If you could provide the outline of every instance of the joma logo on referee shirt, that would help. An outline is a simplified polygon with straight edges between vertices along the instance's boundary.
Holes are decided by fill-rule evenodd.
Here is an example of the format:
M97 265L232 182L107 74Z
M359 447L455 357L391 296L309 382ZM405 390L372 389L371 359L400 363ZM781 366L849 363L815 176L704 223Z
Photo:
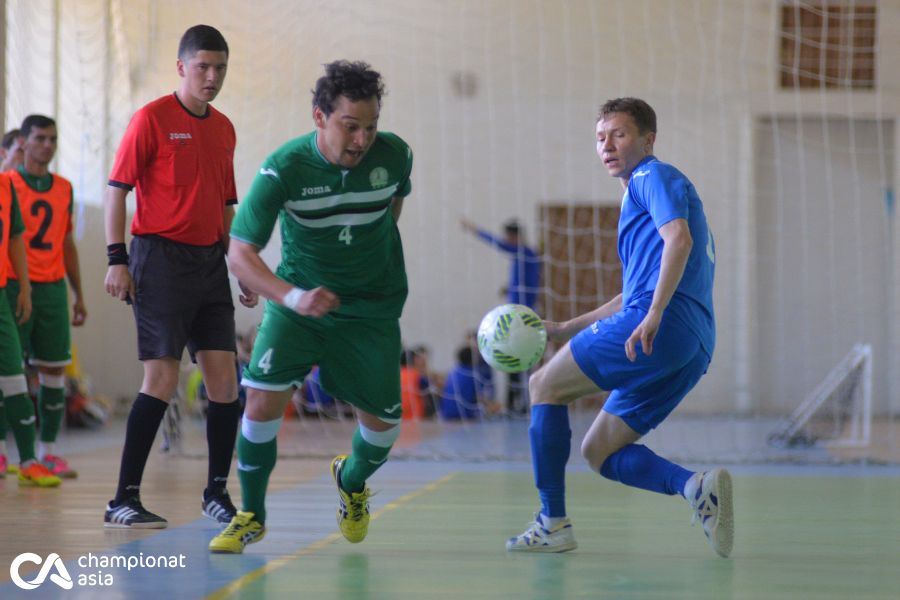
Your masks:
M169 132L169 140L181 140L192 139L191 133L181 133Z
M326 186L303 187L301 193L302 197L319 194L325 193L329 193L332 191L330 186L325 185Z

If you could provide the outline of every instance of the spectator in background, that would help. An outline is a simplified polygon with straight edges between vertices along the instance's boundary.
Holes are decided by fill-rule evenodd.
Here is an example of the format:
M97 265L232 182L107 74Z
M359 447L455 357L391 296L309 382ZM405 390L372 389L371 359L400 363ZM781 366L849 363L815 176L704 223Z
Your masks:
M525 305L537 312L537 303L540 286L541 260L537 252L526 244L519 222L513 218L504 224L504 235L502 239L485 230L479 228L472 222L464 218L459 221L464 230L475 235L495 248L510 255L511 259L510 271L508 283L504 291L508 303ZM508 378L507 399L507 411L512 414L526 414L529 406L527 383L521 373L510 373Z
M541 259L534 249L526 245L519 222L512 218L503 225L504 235L502 239L485 230L479 228L472 222L466 219L461 219L460 223L464 230L475 235L495 248L509 255L511 259L509 279L506 287L501 290L509 303L522 304L536 311L538 295L540 288Z
M477 397L482 405L489 405L499 410L499 406L495 405L495 392L493 378L493 370L483 357L478 349L477 334L477 330L468 330L466 337L466 344L471 350L473 358L473 366Z
M24 140L20 138L19 129L13 129L3 135L0 145L0 172L5 172L17 169L20 165L24 163L24 148L23 144Z
M403 351L401 355L401 396L404 420L419 420L432 417L435 412L435 395L432 391L440 386L433 382L434 376L429 373L428 362L428 349L423 344Z
M471 347L467 345L460 348L457 352L457 363L448 375L443 390L440 401L439 410L440 417L444 420L464 420L481 418L483 413L478 396L473 351Z
M309 416L320 415L332 418L336 418L338 415L335 398L324 390L321 383L321 376L319 366L315 365L305 379L301 388L303 402L301 409L303 415Z

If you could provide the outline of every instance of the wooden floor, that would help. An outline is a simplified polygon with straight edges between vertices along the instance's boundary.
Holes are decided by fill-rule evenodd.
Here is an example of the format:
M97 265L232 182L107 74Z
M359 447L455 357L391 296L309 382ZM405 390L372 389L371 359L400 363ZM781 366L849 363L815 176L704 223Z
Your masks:
M590 473L574 455L568 477L568 502L580 548L564 555L507 555L504 539L525 529L537 504L528 462L423 460L402 451L372 479L374 519L366 542L355 546L341 539L334 521L336 497L328 471L328 453L349 445L350 423L310 424L286 426L279 441L283 455L274 474L268 504L268 535L240 556L209 555L206 545L219 529L199 514L199 497L205 477L201 430L189 430L184 451L179 457L153 452L142 490L145 506L169 519L169 529L149 532L103 529L102 510L114 491L122 433L120 424L89 435L69 434L72 462L81 475L58 489L19 488L14 477L0 480L0 598L291 598L368 600L466 598L791 599L897 599L900 580L900 466L851 466L735 465L737 535L732 559L721 560L710 550L699 527L690 527L690 511L683 500L627 488ZM10 581L9 565L23 552L60 555L75 587L67 591L47 578L36 590L21 590ZM442 435L476 447L489 434L478 425L450 430L424 430L407 435L398 446L411 450L418 444L438 446ZM136 562L172 558L185 566L102 568L97 560L121 556ZM502 424L507 442L527 449L527 422ZM322 450L320 457L304 459L293 457L297 437ZM19 571L27 582L37 577L39 566L26 562ZM228 487L239 496L236 480Z

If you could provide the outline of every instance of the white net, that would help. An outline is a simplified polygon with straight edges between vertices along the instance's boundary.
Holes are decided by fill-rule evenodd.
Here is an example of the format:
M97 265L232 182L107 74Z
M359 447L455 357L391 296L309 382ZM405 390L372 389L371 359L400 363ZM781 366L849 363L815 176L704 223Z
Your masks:
M698 189L717 240L717 349L710 371L651 442L691 459L769 460L765 432L791 412L857 340L872 346L872 410L876 423L867 457L897 461L900 384L893 195L896 178L895 125L900 77L889 61L900 52L900 6L896 2L741 0L347 0L339 6L318 0L200 0L188 3L171 0L7 0L6 121L8 128L32 111L56 114L61 127L57 169L75 182L80 207L83 271L95 319L74 337L96 388L111 396L132 396L138 380L131 315L102 295L102 193L111 158L130 114L140 105L176 88L175 50L182 31L197 22L221 28L231 46L229 76L216 105L234 121L239 139L235 166L241 194L264 157L284 141L311 129L309 92L324 63L338 58L365 59L383 73L388 87L380 127L403 136L415 150L414 190L400 223L412 291L402 321L405 343L429 347L430 370L446 373L480 317L503 299L508 260L458 228L463 216L496 233L511 216L521 220L528 242L542 249L545 263L543 305L546 315L558 319L588 309L615 294L619 272L614 229L622 189L600 169L593 148L594 116L600 103L614 96L641 96L657 109L660 128L655 154L686 172ZM600 403L598 399L578 404L575 421L586 424ZM239 328L245 332L260 320L260 311L238 311ZM495 376L495 400L505 405L506 377ZM270 264L277 262L278 239L263 254ZM692 426L714 433L695 445ZM528 454L499 446L484 455ZM423 425L444 432L455 426L432 421Z
M816 387L784 422L780 424L768 437L770 444L782 447L810 446L814 445L864 447L870 443L871 425L871 397L872 355L871 346L857 345Z

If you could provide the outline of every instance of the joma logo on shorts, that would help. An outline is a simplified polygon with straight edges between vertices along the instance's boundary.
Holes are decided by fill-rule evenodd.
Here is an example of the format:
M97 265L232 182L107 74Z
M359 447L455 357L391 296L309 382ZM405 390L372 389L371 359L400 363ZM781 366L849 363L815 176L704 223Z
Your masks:
M305 197L306 196L319 194L324 193L328 193L332 191L330 187L326 185L325 186L303 187L302 190L301 196Z
M192 139L191 133L179 133L169 132L169 140L177 140Z

